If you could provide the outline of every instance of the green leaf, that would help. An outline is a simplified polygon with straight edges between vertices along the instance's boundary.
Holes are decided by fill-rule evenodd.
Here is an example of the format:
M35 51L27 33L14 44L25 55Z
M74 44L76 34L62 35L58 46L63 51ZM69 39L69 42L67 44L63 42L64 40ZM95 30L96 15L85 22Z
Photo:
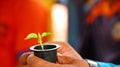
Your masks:
M41 36L42 38L52 34L53 33L47 32L44 32L44 34L43 32Z
M26 40L34 38L37 38L37 34L35 33L32 33L28 34L28 36L24 39Z

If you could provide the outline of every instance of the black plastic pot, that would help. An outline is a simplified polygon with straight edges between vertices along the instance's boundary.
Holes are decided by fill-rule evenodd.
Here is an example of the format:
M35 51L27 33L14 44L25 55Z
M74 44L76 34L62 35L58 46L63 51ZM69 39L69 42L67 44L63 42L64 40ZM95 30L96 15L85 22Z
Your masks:
M51 62L56 63L57 57L57 50L60 46L56 44L45 44L44 46L44 50L42 50L40 45L35 45L31 47L30 46L30 50L34 51L34 55L38 57L48 61Z

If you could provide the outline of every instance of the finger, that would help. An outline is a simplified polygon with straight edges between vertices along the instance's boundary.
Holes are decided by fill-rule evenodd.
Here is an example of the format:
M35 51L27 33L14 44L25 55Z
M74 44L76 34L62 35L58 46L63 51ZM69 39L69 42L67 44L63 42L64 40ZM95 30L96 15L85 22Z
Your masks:
M58 63L60 64L64 64L65 67L68 67L66 66L71 67L69 66L74 67L78 66L77 67L79 66L80 67L88 67L89 66L87 62L85 60L81 59L78 58L78 59L70 56L58 54Z
M32 54L30 55L29 56L27 60L28 65L31 67L72 67L72 65L67 65L69 64L62 65L49 62L37 57Z
M78 53L66 42L55 41L53 42L49 42L52 43L60 45L60 48L58 49L58 53L65 55L68 55L72 57L80 58L81 59L80 55Z
M53 41L48 43L59 44L61 46L71 47L67 42L57 41Z
M58 53L57 57L58 56L57 60L58 58L58 63L63 64L70 64L73 60L74 62L74 58L73 58L69 56L63 55L59 53Z
M28 65L31 67L44 67L48 64L50 64L50 63L42 59L37 57L32 54L28 56L27 61Z
M63 53L68 50L73 50L73 48L66 42L54 41L49 43L53 44L57 44L61 46L60 47L58 50L59 53Z
M26 65L28 63L26 61L28 56L31 54L32 54L32 52L28 52L23 54L22 54L19 60L19 65Z
M25 66L21 66L24 67L31 67L28 65L23 65Z

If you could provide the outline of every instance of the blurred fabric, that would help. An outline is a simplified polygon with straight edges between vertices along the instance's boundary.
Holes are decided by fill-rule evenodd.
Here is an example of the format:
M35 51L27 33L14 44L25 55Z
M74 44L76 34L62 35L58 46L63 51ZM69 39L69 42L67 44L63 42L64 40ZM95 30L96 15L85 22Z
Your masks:
M71 45L76 51L79 49L80 37L80 27L81 29L80 25L81 27L80 23L82 18L82 10L83 2L80 2L80 0L78 2L75 0L68 0L68 19L69 17L68 22L69 20L68 25L68 41Z
M118 0L101 0L92 7L87 15L83 26L85 27L81 28L84 30L81 33L81 42L80 49L79 53L85 58L86 58L98 61L111 62L117 64L119 64L120 62L120 41L119 36L120 38L119 34L120 28L119 30L120 24L119 26L120 20L120 1Z

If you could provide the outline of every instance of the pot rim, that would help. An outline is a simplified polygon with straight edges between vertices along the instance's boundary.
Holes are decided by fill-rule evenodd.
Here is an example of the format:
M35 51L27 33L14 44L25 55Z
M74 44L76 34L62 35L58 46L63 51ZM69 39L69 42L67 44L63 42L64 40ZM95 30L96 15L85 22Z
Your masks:
M52 45L57 46L55 48L42 50L36 49L35 48L36 46L40 46L38 45L34 45L30 47L30 50L35 51L50 51L55 50L61 47L59 46L61 45L55 44L43 44L46 45Z

